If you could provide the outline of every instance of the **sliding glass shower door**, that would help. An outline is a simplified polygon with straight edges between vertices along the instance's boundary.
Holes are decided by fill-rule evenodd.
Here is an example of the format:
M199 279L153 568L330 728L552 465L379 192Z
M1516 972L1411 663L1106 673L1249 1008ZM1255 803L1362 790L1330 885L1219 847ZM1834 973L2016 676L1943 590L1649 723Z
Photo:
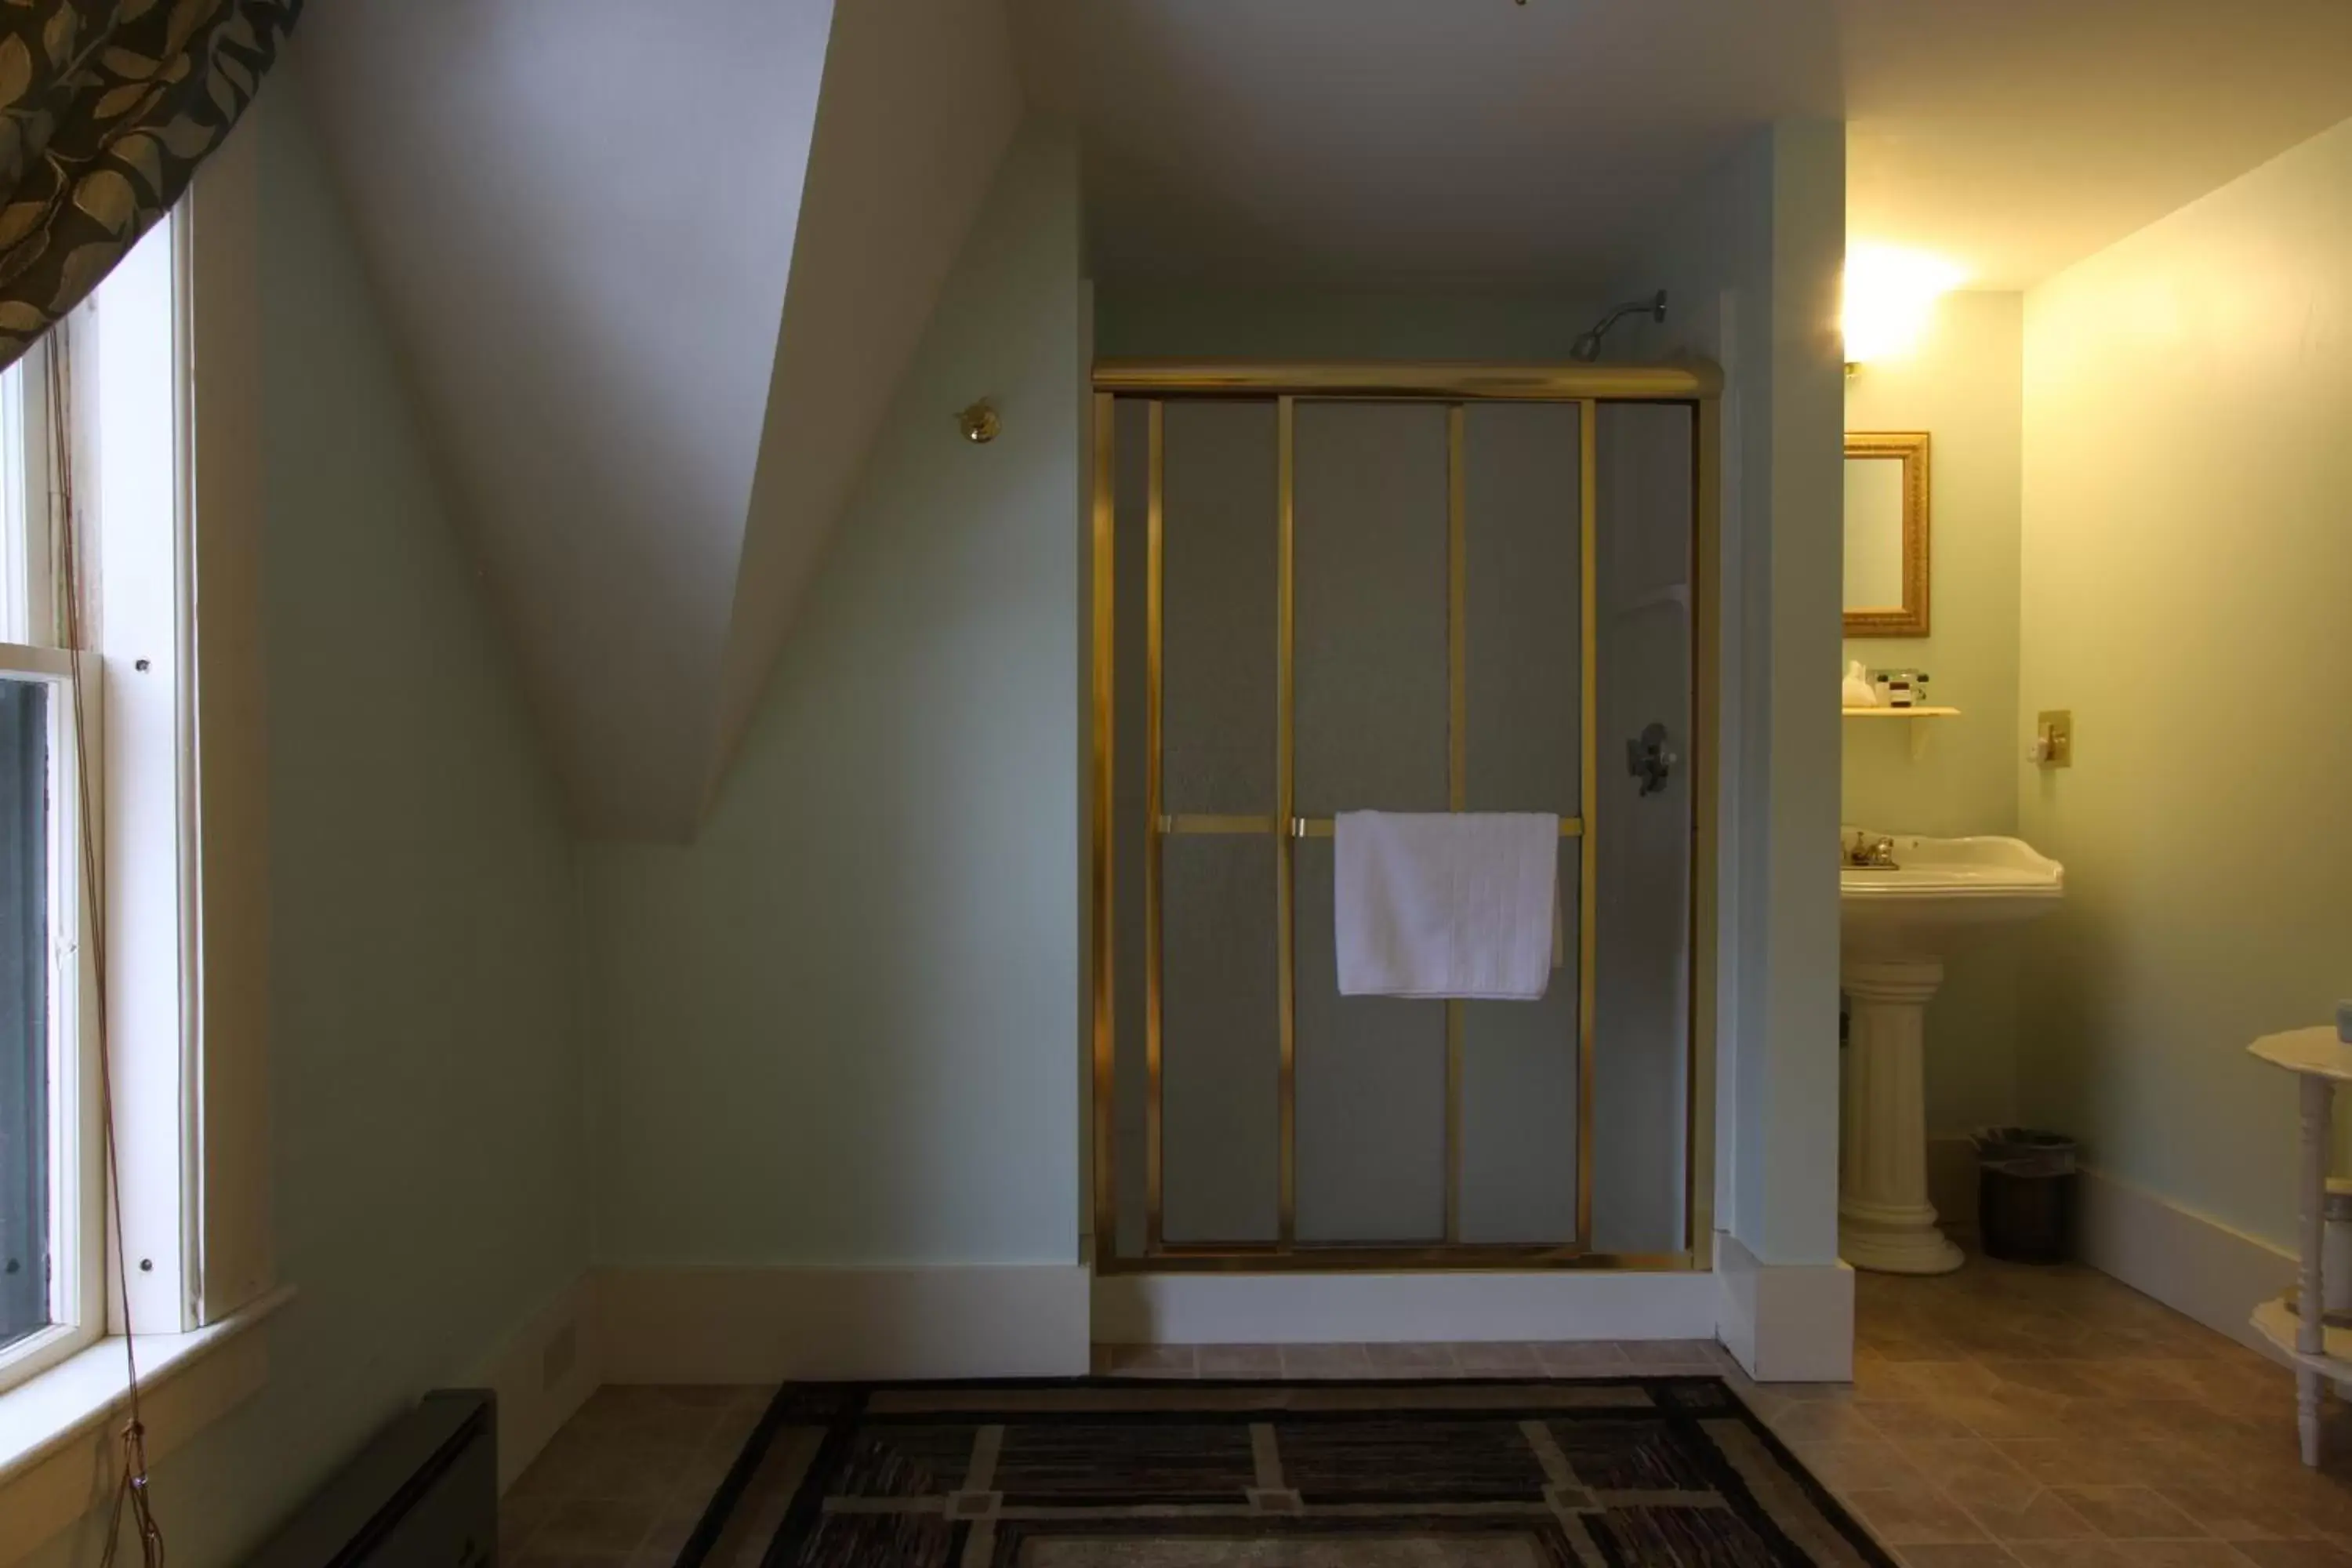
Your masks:
M1100 829L1097 1090L1097 1230L1101 1261L1150 1267L1565 1262L1687 1248L1689 807L1694 409L1686 403L1222 395L1097 400L1098 710L1111 784ZM1357 811L1547 811L1561 818L1559 878L1564 938L1547 996L1533 1004L1339 996L1335 980L1332 818ZM1675 761L1632 773L1623 746L1654 724Z

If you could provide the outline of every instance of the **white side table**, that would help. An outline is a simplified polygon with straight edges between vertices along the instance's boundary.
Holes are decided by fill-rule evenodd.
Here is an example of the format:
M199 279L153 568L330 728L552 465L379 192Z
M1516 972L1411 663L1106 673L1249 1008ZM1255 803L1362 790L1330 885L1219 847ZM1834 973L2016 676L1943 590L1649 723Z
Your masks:
M2352 1329L2326 1329L2322 1269L2325 1233L2324 1206L2328 1178L2334 1092L2336 1083L2352 1080L2352 1046L2340 1039L2334 1026L2323 1026L2262 1037L2247 1047L2252 1056L2299 1076L2301 1114L2300 1239L2296 1311L2282 1297L2256 1308L2252 1325L2291 1359L2297 1371L2299 1431L2303 1461L2311 1468L2320 1464L2320 1410L2325 1384L2352 1380Z

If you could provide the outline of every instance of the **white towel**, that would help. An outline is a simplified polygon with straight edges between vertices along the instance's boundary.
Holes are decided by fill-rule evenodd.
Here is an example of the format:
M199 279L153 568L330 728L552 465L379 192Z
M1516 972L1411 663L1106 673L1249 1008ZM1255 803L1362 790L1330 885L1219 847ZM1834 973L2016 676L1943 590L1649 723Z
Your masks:
M1541 814L1401 814L1359 812L1338 815L1335 830L1335 924L1339 989L1342 994L1538 1000L1545 994L1553 961L1559 817Z

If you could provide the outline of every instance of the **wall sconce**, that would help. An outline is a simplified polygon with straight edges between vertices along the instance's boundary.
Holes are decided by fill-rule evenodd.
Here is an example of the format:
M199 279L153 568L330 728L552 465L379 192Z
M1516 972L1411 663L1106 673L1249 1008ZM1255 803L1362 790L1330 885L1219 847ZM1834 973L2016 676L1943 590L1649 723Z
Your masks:
M1966 279L1966 270L1935 255L1866 242L1849 247L1844 268L1843 318L1845 359L1850 374L1856 365L1910 353L1926 332L1938 299Z
M973 444L986 444L995 439L1001 429L1000 418L991 401L984 398L961 410L958 416L959 430L965 439Z

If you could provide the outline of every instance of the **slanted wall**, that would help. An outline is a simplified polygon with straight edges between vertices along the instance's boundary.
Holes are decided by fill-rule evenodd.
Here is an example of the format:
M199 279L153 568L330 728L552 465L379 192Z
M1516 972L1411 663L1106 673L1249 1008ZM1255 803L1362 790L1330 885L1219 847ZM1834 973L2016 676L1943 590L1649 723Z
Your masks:
M1079 809L1082 298L1077 160L1070 143L1031 128L1008 153L888 411L862 478L704 831L690 847L602 845L585 850L602 1263L685 1263L1075 1262L1078 1215ZM984 394L1002 410L1003 435L987 447L961 440L955 412Z

